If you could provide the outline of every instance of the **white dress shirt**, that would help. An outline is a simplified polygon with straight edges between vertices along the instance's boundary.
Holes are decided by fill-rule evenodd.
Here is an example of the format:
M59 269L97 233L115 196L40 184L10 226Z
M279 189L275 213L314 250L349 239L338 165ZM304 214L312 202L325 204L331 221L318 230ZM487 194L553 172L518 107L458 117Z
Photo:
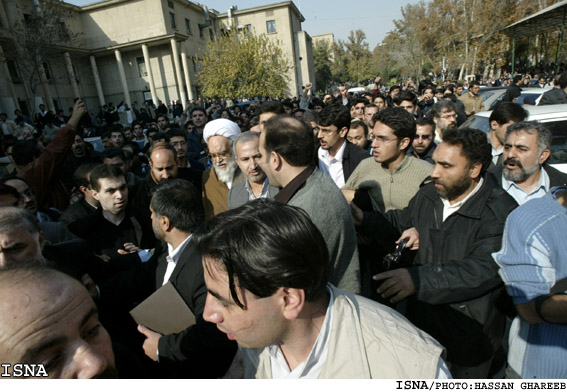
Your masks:
M344 141L342 146L337 152L333 158L331 158L329 151L324 149L320 147L318 150L319 165L319 169L328 174L339 188L343 187L345 184L342 161L343 161L343 157L346 146L346 141Z
M168 282L176 266L180 256L191 239L192 235L190 235L175 249L173 249L172 245L168 243L168 255L166 258L167 266L162 285Z

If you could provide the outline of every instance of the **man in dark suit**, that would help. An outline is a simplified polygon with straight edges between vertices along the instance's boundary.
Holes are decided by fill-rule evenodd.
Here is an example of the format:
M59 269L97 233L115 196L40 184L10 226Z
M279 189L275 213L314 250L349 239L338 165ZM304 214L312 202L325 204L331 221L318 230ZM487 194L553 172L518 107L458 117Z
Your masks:
M156 249L155 254L149 261L104 282L99 287L100 291L101 307L128 310L168 282L172 283L195 316L196 324L189 326L180 333L165 335L160 334L140 325L137 329L146 337L142 347L147 356L158 363L159 376L181 378L212 378L223 377L232 361L236 351L236 344L232 342L212 324L204 321L202 317L207 293L205 284L202 260L201 256L191 242L191 234L203 222L204 214L199 191L186 180L174 179L159 185L153 195L150 207L154 234L166 244Z
M279 192L279 188L270 185L269 180L261 168L260 163L262 156L259 150L259 143L260 133L251 131L242 133L236 138L234 147L235 155L235 159L241 171L245 175L246 180L233 186L229 191L228 200L228 209L236 208L252 200L260 198L272 198Z
M331 105L324 108L319 114L319 118L317 124L319 130L317 136L320 142L320 146L318 150L318 165L319 169L328 174L339 188L343 187L356 167L363 159L368 158L368 154L366 151L346 140L350 125L351 117L348 109L341 105Z

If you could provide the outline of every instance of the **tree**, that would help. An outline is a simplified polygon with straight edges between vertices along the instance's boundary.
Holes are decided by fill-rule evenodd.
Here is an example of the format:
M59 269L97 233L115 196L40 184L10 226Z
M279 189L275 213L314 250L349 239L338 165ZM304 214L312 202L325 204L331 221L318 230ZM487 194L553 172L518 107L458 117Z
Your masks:
M207 45L207 50L202 54L200 80L203 87L203 95L210 97L220 96L243 97L269 96L280 97L287 95L288 74L291 69L288 61L284 56L279 41L272 41L265 34L256 35L246 32L238 32L234 31L218 36Z
M73 33L67 26L65 20L71 20L75 16L68 5L59 0L45 0L40 3L34 3L31 14L26 14L23 20L12 23L10 31L18 58L18 69L34 97L38 87L47 84L46 69L46 64L51 61L62 61L62 52L68 48L76 46L77 40L81 33Z
M319 41L313 49L314 68L315 74L316 86L320 89L325 89L332 80L331 64L330 55L330 47L328 41Z
M359 29L355 31L351 31L344 45L346 50L346 54L350 60L347 67L351 80L355 80L357 84L362 80L372 77L376 72L376 68L372 62L372 56L369 50L367 41L366 43L366 34L361 30Z

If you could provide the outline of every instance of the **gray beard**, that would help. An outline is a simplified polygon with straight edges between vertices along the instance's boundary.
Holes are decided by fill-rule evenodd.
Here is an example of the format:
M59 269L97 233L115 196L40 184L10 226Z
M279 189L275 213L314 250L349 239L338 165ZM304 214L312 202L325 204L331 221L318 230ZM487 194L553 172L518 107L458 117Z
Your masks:
M503 175L506 180L513 182L520 183L526 180L538 170L540 166L537 161L535 164L529 167L525 167L517 168L516 171L511 171L505 167L503 169Z
M227 183L233 180L234 174L238 166L234 158L231 158L227 163L227 167L223 168L219 168L215 163L214 165L214 169L217 176L220 182Z

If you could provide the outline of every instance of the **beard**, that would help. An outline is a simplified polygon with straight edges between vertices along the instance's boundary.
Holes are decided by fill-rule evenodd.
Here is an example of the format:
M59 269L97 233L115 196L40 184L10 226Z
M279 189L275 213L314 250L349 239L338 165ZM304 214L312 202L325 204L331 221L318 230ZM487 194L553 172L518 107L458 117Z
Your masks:
M438 180L434 179L434 184L439 184L443 186L442 188L435 187L435 191L439 197L446 199L450 201L455 199L462 194L470 187L472 183L472 179L468 176L465 175L460 178L454 183L450 185L444 183Z
M234 174L238 166L233 156L228 161L224 167L220 167L215 162L214 169L216 174L219 180L224 183L227 183L233 180Z
M505 179L512 182L523 182L531 176L537 171L539 167L539 163L537 162L533 165L526 168L522 165L520 161L512 158L507 158L503 163L503 174ZM515 164L518 167L512 171L505 166L509 163Z

